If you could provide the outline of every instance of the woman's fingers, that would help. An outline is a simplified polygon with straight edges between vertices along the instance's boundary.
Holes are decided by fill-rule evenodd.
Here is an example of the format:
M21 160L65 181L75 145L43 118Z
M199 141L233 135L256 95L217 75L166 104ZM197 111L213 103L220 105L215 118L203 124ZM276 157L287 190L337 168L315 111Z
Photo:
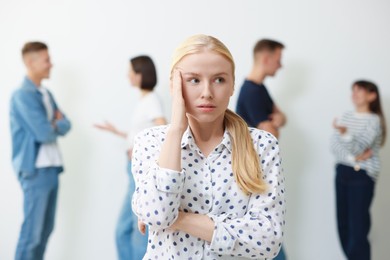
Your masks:
M172 83L174 94L182 94L182 80L181 73L178 69L174 69L173 74Z
M104 124L94 124L93 126L96 128L103 130L109 130L107 129L108 127Z
M144 235L145 235L146 231L146 225L142 222L139 220L138 221L138 228L140 232Z
M181 71L177 69L174 69L171 81L171 87L173 99L172 107L172 111L171 124L183 130L187 129L188 121L186 115L185 100L184 102L183 91L183 83L182 78Z
M333 123L333 127L337 129L338 127L338 118L334 118Z

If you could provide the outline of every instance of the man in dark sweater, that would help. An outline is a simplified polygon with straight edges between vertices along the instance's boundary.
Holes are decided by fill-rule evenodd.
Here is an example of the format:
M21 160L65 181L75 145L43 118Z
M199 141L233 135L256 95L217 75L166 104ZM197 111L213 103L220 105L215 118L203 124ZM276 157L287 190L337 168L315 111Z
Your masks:
M259 40L253 49L254 61L252 69L250 73L242 85L237 103L236 112L247 122L249 126L261 129L269 132L278 138L279 136L279 128L285 124L286 120L285 116L276 105L272 99L263 83L263 82L267 76L274 76L281 67L281 56L284 45L275 41L267 39Z
M252 70L244 82L241 88L237 103L236 112L246 121L249 126L264 130L272 134L277 138L279 138L279 129L286 124L286 117L276 105L269 94L263 82L267 76L274 76L278 70L282 67L281 62L281 57L284 46L282 43L267 39L262 39L256 43L253 51L254 59ZM274 260L286 260L284 249L281 247L280 251Z

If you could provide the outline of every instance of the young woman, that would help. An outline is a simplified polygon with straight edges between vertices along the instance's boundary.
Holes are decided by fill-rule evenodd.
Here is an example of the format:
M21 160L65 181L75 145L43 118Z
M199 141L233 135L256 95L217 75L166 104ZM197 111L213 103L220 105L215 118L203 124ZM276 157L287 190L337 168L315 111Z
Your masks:
M379 152L380 147L384 144L386 135L385 121L381 106L379 92L376 85L367 81L356 81L352 87L352 100L356 111L345 112L340 119L335 120L334 124L335 132L332 137L332 151L336 158L336 197L338 230L340 242L344 252L348 259L361 260L366 260L370 259L370 245L368 240L368 236L370 228L370 206L373 198L375 182L380 171Z
M133 171L136 181L136 191L133 196L133 209L139 219L149 227L149 239L148 248L144 259L268 259L276 256L282 242L285 210L284 183L277 140L269 133L248 127L244 120L227 108L234 89L234 62L231 54L224 44L214 37L203 35L196 35L187 39L175 52L171 69L172 116L170 125L147 129L136 136L133 157Z
M128 163L129 187L123 205L116 230L116 242L119 260L137 260L141 259L145 253L147 244L147 236L142 235L138 230L137 219L131 209L131 197L135 189L135 185L131 169L131 156L133 148L133 139L136 134L148 127L166 124L161 103L158 97L153 90L157 83L157 78L155 66L151 58L147 56L140 56L130 59L129 78L131 85L137 87L140 91L140 99L133 113L132 120L132 124L130 132L126 132L119 130L114 126L108 122L101 124L95 124L97 128L108 131L128 140L129 145L127 153L129 161Z

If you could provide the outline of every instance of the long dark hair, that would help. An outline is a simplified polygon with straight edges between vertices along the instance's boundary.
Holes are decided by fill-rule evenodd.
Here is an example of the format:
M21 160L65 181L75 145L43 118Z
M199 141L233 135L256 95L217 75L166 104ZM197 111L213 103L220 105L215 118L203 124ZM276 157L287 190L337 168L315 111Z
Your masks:
M144 55L140 56L134 57L130 59L131 64L135 73L140 73L142 77L141 81L141 85L140 88L143 89L151 91L153 90L157 83L157 75L155 66L152 59L149 56Z
M382 136L381 145L383 146L385 142L386 136L386 124L380 100L380 95L378 87L373 83L368 81L362 80L360 80L353 83L352 87L356 86L367 91L367 92L376 94L376 99L369 104L369 110L374 113L378 115L380 117L382 132Z

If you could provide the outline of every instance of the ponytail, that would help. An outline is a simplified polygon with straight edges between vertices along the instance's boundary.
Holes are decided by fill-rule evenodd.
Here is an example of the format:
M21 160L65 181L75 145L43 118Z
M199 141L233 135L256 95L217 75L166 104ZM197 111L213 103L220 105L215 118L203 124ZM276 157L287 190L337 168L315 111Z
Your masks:
M232 148L232 167L235 180L241 189L248 194L255 193L262 193L266 191L267 186L263 179L263 172L260 165L259 157L254 147L252 139L247 125L243 119L227 108L224 118L224 124L226 128L231 136Z

